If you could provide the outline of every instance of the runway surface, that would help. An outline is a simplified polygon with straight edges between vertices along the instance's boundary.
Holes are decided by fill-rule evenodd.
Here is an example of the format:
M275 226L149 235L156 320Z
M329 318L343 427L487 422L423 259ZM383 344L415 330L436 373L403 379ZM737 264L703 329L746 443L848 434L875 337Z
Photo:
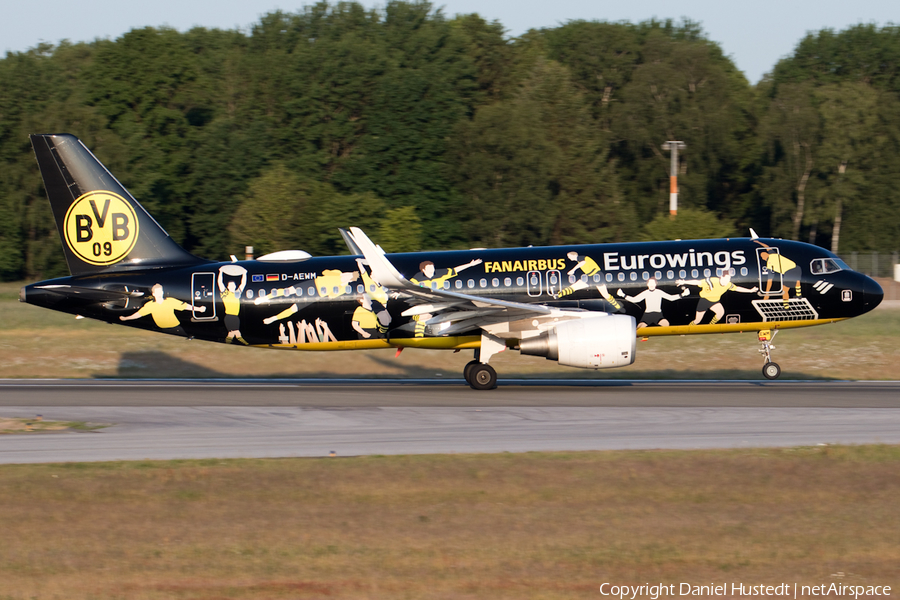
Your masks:
M725 407L900 408L900 382L812 381L554 380L502 380L498 389L479 392L470 389L462 380L314 379L282 380L0 380L0 406L128 406L132 407L217 406L250 407L254 406L359 408L364 407L472 407L495 406L545 407Z
M677 449L812 445L830 443L900 443L900 382L626 381L505 381L497 390L476 393L459 381L328 381L316 380L240 381L0 380L0 417L29 417L40 413L45 420L69 420L113 424L96 432L0 436L0 463L17 463L192 458L274 457L382 454L672 448Z

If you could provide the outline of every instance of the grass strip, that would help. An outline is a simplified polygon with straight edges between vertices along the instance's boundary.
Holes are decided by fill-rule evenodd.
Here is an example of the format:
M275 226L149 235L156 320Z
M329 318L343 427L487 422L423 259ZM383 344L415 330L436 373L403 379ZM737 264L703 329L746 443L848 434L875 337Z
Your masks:
M900 446L874 445L716 451L643 451L478 455L380 456L351 458L89 463L0 466L0 532L0 598L136 599L403 598L519 599L598 598L600 584L690 583L809 584L900 585Z
M34 434L69 431L94 431L110 426L107 424L98 424L79 421L44 421L41 417L19 418L6 418L0 417L0 435L21 434Z

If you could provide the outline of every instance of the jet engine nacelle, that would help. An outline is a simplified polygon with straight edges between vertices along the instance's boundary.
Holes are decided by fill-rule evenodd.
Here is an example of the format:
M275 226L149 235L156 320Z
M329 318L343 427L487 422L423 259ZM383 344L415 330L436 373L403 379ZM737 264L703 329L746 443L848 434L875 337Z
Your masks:
M634 363L636 347L636 323L633 317L625 315L611 315L611 316L576 319L559 324L552 329L534 337L523 339L519 343L521 354L547 357L548 360L557 360L561 365L582 368L600 369L626 366Z

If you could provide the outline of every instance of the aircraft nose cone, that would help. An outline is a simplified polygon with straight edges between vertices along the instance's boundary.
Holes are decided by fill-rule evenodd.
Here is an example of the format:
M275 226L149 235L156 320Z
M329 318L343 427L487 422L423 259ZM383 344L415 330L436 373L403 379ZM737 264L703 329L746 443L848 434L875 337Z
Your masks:
M874 279L867 277L864 286L864 303L867 309L872 309L878 306L884 298L884 292L881 286Z

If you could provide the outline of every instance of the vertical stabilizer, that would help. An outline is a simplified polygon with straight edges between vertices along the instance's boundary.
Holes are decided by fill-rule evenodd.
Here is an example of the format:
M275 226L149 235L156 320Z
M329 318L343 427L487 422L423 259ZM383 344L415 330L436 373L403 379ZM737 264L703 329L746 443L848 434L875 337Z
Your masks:
M205 262L182 249L87 148L75 136L68 134L35 134L30 137L61 239L67 262L73 276L107 271L196 264Z

